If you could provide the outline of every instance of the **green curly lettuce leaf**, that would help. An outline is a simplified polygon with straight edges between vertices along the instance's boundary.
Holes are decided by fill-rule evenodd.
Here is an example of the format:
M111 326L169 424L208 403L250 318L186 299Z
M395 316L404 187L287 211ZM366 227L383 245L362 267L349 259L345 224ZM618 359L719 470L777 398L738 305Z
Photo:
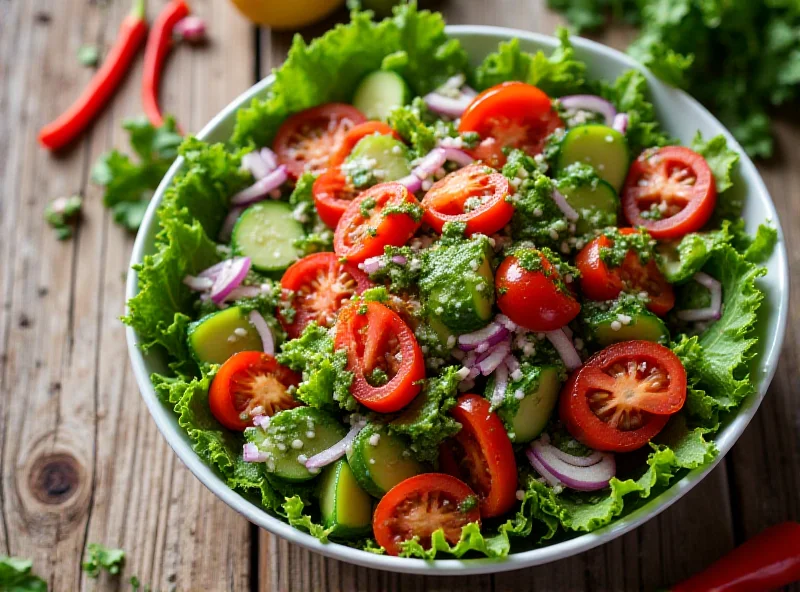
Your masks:
M441 370L438 376L427 378L420 394L396 417L387 424L390 432L407 436L411 442L410 447L416 458L423 461L432 462L438 458L440 442L460 431L461 425L449 416L448 412L456 403L459 379L457 373L458 367L450 366Z
M756 234L744 252L744 258L753 263L758 264L762 263L768 259L774 250L779 238L777 229L771 225L761 224L758 228Z
M691 148L705 159L715 178L717 194L722 193L733 186L732 174L740 158L739 153L730 149L724 136L720 134L705 142L699 129L691 144Z
M0 589L9 592L47 592L47 584L43 579L32 573L32 561L30 560L7 556L0 556Z
M306 505L300 496L296 496L287 497L281 506L281 511L277 512L284 517L290 525L306 532L324 543L328 541L328 537L334 529L334 527L325 527L314 521L310 515L303 513Z
M416 97L410 104L394 109L388 117L388 123L412 148L417 157L423 156L436 146L439 140L446 137L455 137L457 133L452 123L445 122L432 114L422 98Z
M498 51L488 55L476 69L475 74L476 88L482 90L503 82L514 80L528 83L538 87L552 97L579 93L586 88L586 64L576 58L574 50L569 38L569 32L561 26L555 33L561 44L548 56L543 52L529 53L522 51L518 38L500 44Z
M309 406L331 411L343 410L353 411L359 405L349 391L354 374L346 370L347 362L347 354L345 350L334 351L333 338L327 329L311 322L300 337L284 343L277 358L280 363L302 374L303 379L294 395Z
M655 110L649 99L649 92L647 80L643 74L637 70L629 70L618 77L613 83L600 82L600 94L613 103L618 111L627 113L629 118L626 136L631 153L631 157L635 158L643 149L655 146L663 146L674 142L666 132L662 131L656 117Z
M458 41L449 38L444 32L444 21L440 14L418 10L415 1L396 8L393 17L376 23L371 20L370 13L353 13L350 24L339 25L307 45L300 35L295 36L286 61L275 73L275 83L264 100L255 99L250 106L240 110L232 139L233 145L244 146L253 143L258 146L270 145L278 128L288 115L316 105L331 102L349 102L358 83L366 74L379 69L392 69L404 78L416 95L423 95L437 87L450 77L467 69L467 56Z
M678 241L660 241L656 248L656 260L661 271L670 283L682 283L688 280L704 266L714 251L722 245L729 243L733 237L729 229L729 223L725 221L719 230L704 232L689 233Z

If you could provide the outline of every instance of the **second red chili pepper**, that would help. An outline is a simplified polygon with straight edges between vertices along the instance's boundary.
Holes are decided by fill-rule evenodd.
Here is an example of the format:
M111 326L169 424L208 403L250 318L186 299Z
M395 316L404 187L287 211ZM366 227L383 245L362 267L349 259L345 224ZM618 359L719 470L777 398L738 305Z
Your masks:
M154 127L162 127L164 120L159 104L159 91L161 75L166 57L173 43L173 32L176 24L190 14L190 9L184 0L172 0L163 10L155 20L145 50L144 73L142 91L142 99L145 113Z

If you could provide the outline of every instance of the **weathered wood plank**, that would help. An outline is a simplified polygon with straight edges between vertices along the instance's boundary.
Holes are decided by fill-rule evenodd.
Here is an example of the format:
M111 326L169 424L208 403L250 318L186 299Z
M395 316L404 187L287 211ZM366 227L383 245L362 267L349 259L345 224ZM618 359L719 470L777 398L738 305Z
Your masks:
M240 590L250 587L250 525L222 503L185 470L159 434L140 398L128 365L123 327L118 319L124 308L124 278L133 238L113 224L101 204L101 190L86 183L90 165L99 154L113 146L129 150L120 119L140 114L141 59L110 107L76 148L55 159L36 146L36 129L59 112L92 75L74 58L78 47L86 43L110 44L131 4L125 0L100 5L88 0L0 2L0 143L4 157L0 165L0 212L4 232L0 242L1 309L0 320L0 401L2 440L1 552L33 558L36 569L54 590L113 589L118 582L101 578L98 586L83 577L79 564L86 542L97 541L127 549L127 572L166 591L170 587ZM165 75L164 103L166 110L177 113L187 129L196 131L252 81L254 57L251 28L228 3L195 0L191 6L209 21L216 42L202 49L178 48ZM59 244L41 219L45 203L55 196L77 192L86 194L85 218L74 241ZM150 2L151 18L166 1Z

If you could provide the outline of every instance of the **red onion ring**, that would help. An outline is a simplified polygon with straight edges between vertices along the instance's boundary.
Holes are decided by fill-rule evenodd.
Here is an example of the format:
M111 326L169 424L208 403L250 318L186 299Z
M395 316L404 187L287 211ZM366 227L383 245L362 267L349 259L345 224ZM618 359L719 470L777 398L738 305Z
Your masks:
M211 278L203 277L197 277L188 275L183 279L183 283L188 286L191 290L203 292L209 289L213 286L214 282Z
M244 170L251 173L256 180L264 179L273 169L270 169L268 165L263 158L259 150L243 155L241 163Z
M454 162L462 167L472 164L474 160L471 156L464 151L453 147L444 147L445 157L446 161Z
M557 351L568 370L572 371L582 366L582 362L578 353L571 340L562 329L552 331L546 332L545 335Z
M248 442L243 445L243 462L254 463L266 462L268 458L267 454L260 451L254 443Z
M230 201L232 206L246 206L266 199L270 192L281 187L288 180L288 173L285 165L282 165L258 181L253 185L241 191L233 196Z
M558 100L567 112L575 112L579 110L589 111L600 114L604 117L606 125L611 126L617 113L616 109L612 103L601 97L596 95L572 95L563 97Z
M272 332L262 315L257 310L252 310L249 315L249 319L251 323L256 329L261 339L264 353L271 355L275 355L275 344Z
M626 133L629 122L629 117L627 113L618 113L614 118L613 122L611 127L620 133L624 135Z
M501 363L494 372L495 383L491 397L491 407L497 407L503 402L508 382L508 371L506 366Z
M507 328L495 322L491 322L485 327L474 332L461 335L458 338L458 344L459 348L465 351L469 351L473 350L481 344L486 342L490 346L494 345L507 337L509 333Z
M601 461L590 466L574 466L563 461L552 452L553 446L546 444L540 439L533 442L528 449L547 471L567 487L580 491L594 491L606 487L616 472L616 465L613 454L603 453Z
M210 291L210 298L216 304L222 303L232 290L239 286L246 276L251 266L251 261L249 257L241 257L227 260L226 260L219 272Z
M478 362L478 366L482 375L487 376L496 370L502 365L506 357L510 352L510 344L508 340L497 343L488 353L490 353L482 360Z
M578 220L579 216L578 212L569 204L563 194L561 194L554 186L551 195L552 199L567 219L571 221L575 221Z
M421 189L422 181L420 178L413 174L412 174L398 180L397 182L405 186L410 193L416 193Z
M698 272L692 278L710 291L711 299L711 303L709 307L697 309L692 309L682 310L677 312L677 317L682 320L687 321L695 321L718 320L721 318L722 301L722 286L720 282L714 278L703 272Z
M554 445L550 445L551 453L567 464L578 467L587 467L592 466L600 462L603 458L603 453L594 450L590 455L583 457L572 455L563 451Z
M536 456L531 448L527 447L525 450L526 455L530 463L533 467L545 480L551 487L561 486L563 484L553 474L549 472Z
M328 465L345 455L347 448L351 445L355 438L366 424L360 422L351 428L345 437L329 448L313 456L306 461L305 466L308 469L318 469Z

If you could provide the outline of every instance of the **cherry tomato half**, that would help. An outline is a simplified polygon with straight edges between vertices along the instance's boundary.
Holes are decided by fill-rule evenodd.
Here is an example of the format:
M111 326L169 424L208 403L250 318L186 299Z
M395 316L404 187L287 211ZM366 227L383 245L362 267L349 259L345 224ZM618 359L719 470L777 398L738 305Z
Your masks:
M384 254L385 245L402 246L411 238L421 224L421 218L405 212L383 213L387 207L423 210L416 198L404 186L394 181L373 186L362 193L352 201L339 221L334 234L334 249L337 255L344 257L351 262L359 263L370 257Z
M620 267L610 268L601 257L601 249L610 248L615 244L609 237L602 235L589 242L577 255L576 264L581 274L580 284L582 293L591 300L614 300L622 291L634 293L645 292L649 295L648 310L662 317L673 308L675 301L674 290L658 268L653 257L646 264L642 264L638 255L632 248L626 255ZM630 234L637 231L631 229L620 229L621 234Z
M635 227L644 226L655 239L673 239L701 229L712 215L716 202L716 187L714 177L705 159L700 155L688 148L679 146L668 146L643 152L631 165L622 194L623 213L630 224Z
M505 163L505 158L500 149L506 147L522 149L532 157L542 152L547 137L556 129L565 126L553 108L549 97L537 87L521 82L505 82L482 92L473 100L462 115L458 132L478 132L482 141L472 153L473 157L483 160L491 166L498 167Z
M355 126L346 134L338 150L332 157L330 162L331 166L339 165L345 162L346 159L360 140L367 136L378 134L379 135L390 135L401 141L401 137L387 124L380 121L366 121Z
M373 517L373 531L377 542L391 555L397 556L400 552L400 543L418 536L421 545L426 549L430 548L432 535L436 530L443 529L446 540L451 544L456 544L460 540L462 528L470 523L480 523L480 516L477 503L468 508L469 497L476 495L465 483L450 475L439 473L425 473L405 479L387 492L377 505Z
M317 177L312 187L312 193L319 218L328 226L335 229L340 219L351 203L359 195L359 190L355 188L348 177L341 170L339 165L331 166L326 172Z
M590 448L606 451L627 452L642 447L663 429L670 416L681 409L686 399L686 372L680 360L669 348L649 341L628 341L614 344L600 351L573 373L561 393L559 401L560 417L572 436Z
M291 303L295 311L291 324L287 322L278 309L278 317L290 338L298 338L307 325L313 321L324 327L331 327L343 302L373 286L366 274L352 264L342 264L334 253L324 252L309 255L292 264L286 271L281 279L282 301Z
M363 405L377 412L386 413L397 411L412 401L421 389L420 381L426 377L423 355L412 331L396 312L377 302L354 302L342 308L336 326L335 349L346 349L348 356L347 370L355 375L349 391Z
M506 257L497 269L495 280L498 306L504 314L516 323L532 331L543 332L555 330L565 325L577 316L581 308L574 296L553 265L539 250L528 249L513 255Z
M289 173L296 179L306 172L320 174L328 168L331 158L340 148L348 131L356 125L366 121L366 117L353 106L339 103L331 103L304 110L287 118L277 132L273 147L280 163L286 165Z
M449 412L462 426L461 430L453 437L443 442L440 448L440 465L444 471L462 479L477 493L480 501L480 512L483 519L502 515L513 507L518 483L516 463L512 446L503 423L495 413L490 410L490 402L474 393L461 396L456 406Z
M222 365L213 380L209 390L208 401L210 409L215 418L228 429L242 431L252 424L251 413L260 406L263 410L263 415L271 416L282 410L290 409L301 405L286 391L289 386L297 386L301 379L299 375L278 363L273 356L262 352L246 351L234 354Z
M426 194L422 202L425 212L423 220L440 234L445 223L453 221L466 223L466 235L478 233L489 235L499 231L510 221L515 210L505 199L511 193L509 179L484 165L469 165L448 175L436 182Z

